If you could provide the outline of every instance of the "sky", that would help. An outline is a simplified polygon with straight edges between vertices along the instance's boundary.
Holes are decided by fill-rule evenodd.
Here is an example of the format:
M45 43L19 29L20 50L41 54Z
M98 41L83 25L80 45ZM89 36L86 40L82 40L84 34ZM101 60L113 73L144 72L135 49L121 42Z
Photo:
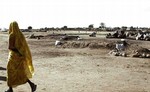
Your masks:
M150 0L1 0L0 3L0 28L8 28L11 21L16 21L18 22L20 28L28 28L26 27L31 26L34 28L56 27L61 27L65 26L72 27L88 27L91 23L92 25L93 23L94 27L99 27L101 22L106 23L104 24L108 27L120 27L124 26L131 27L129 26L140 27L150 27Z

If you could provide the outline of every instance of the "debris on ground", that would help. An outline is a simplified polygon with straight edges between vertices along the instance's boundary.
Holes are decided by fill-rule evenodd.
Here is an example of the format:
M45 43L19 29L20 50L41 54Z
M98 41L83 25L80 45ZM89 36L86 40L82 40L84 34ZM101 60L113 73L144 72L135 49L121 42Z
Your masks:
M106 38L124 38L128 37L128 34L126 33L122 30L116 30L115 32L111 34L112 33L108 33L106 36Z
M62 37L61 36L60 40L79 40L80 37L78 36L74 36L70 35L72 36L67 35Z
M96 32L92 32L89 36L90 37L96 37Z
M135 51L134 52L132 56L133 57L148 58L150 58L150 50L146 48L141 48Z
M116 49L112 50L108 53L111 55L116 56L120 56L127 57L127 55L125 51L121 51Z

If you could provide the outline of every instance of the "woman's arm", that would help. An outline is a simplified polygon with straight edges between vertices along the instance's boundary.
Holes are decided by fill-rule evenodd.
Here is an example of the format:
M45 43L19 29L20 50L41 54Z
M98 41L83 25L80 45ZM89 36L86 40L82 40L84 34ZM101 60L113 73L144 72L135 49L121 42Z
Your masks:
M15 37L11 35L10 34L9 41L9 45L8 49L13 51L18 52L18 51L15 46Z
M8 49L13 51L17 53L21 56L22 56L19 52L15 46L15 37L11 35L9 37L9 44Z
M15 37L10 35L9 38L9 44L8 49L12 50L15 49Z

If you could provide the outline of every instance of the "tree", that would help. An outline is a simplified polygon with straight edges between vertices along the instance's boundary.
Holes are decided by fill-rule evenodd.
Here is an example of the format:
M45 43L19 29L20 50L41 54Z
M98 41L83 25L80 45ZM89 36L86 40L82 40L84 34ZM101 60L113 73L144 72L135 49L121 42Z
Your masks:
M65 26L62 28L66 29L69 27Z
M67 26L64 26L60 29L65 30L69 29L68 28Z
M94 28L94 26L95 25L91 24L90 23L89 28Z
M105 30L106 28L106 26L104 22L101 22L99 27L101 30Z
M32 26L29 26L28 29L31 30L32 28Z
M106 26L104 22L101 22L100 24L100 28L105 28Z
M89 30L92 30L94 27L93 23L92 25L91 23L88 27Z
M125 30L126 32L127 28L126 26L122 26L121 28L124 32Z

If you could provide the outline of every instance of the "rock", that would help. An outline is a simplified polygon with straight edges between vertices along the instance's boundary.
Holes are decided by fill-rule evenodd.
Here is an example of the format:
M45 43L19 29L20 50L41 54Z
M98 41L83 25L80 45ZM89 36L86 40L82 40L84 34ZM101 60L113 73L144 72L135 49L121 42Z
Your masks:
M141 57L144 58L146 58L146 54L144 52Z
M122 53L122 54L123 57L127 57L127 54L126 53Z
M150 58L150 54L146 54L146 58Z

